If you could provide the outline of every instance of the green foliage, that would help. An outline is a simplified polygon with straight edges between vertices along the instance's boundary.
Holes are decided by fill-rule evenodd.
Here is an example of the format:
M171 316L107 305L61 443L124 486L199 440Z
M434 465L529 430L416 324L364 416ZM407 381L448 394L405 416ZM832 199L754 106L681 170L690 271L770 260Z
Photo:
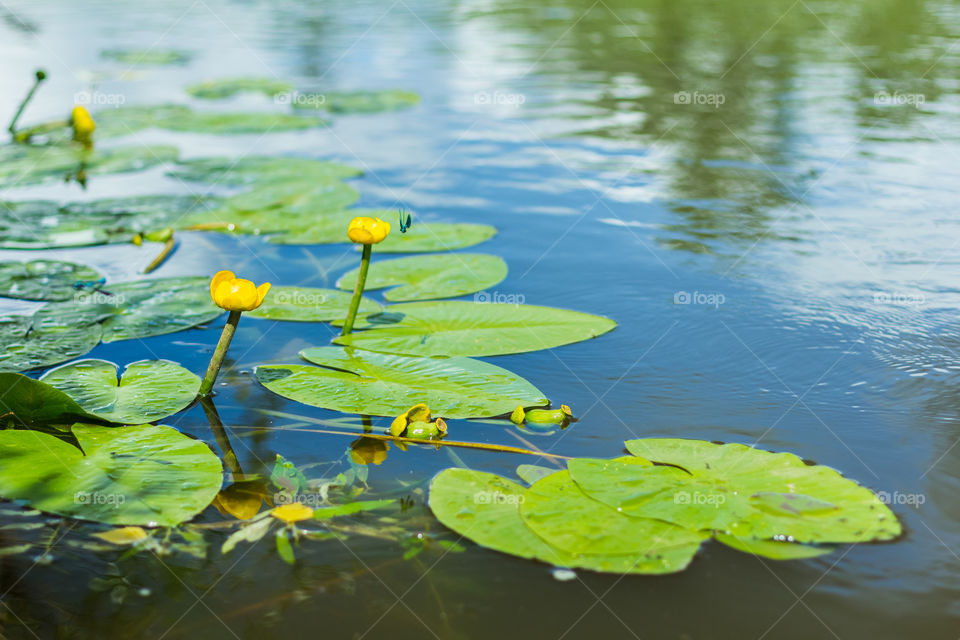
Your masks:
M23 371L53 365L82 355L93 349L100 341L102 329L100 324L54 324L44 327L35 325L32 317L18 315L0 316L0 371Z
M366 324L357 326L376 326L380 327L336 338L337 344L386 353L428 356L484 356L517 353L547 349L596 337L613 329L617 323L604 317L568 310L529 305L496 304L461 301L407 303L388 306L385 315L396 321L390 324L374 325L377 319L368 317Z
M239 158L219 157L194 159L182 161L169 171L168 175L181 180L205 182L218 185L245 186L277 181L281 182L294 180L313 181L327 181L357 176L361 173L358 169L335 163L296 157L247 156Z
M0 425L24 426L31 427L71 424L76 421L88 421L98 422L104 419L89 412L66 393L48 384L33 379L18 373L0 373L0 389L4 390L0 398Z
M101 51L100 57L120 63L135 66L149 66L184 65L192 59L193 54L188 51L152 49L112 49Z
M400 90L382 90L375 91L333 92L329 93L317 91L302 91L303 96L315 99L297 100L291 100L293 108L299 110L308 110L329 111L335 113L374 113L392 111L411 107L420 103L419 95L412 92Z
M125 106L97 111L93 116L97 123L96 137L103 138L128 135L150 128L205 134L263 134L274 132L303 130L327 125L322 119L281 113L261 112L219 112L195 111L184 105L166 104L167 105Z
M352 295L336 290L305 287L278 286L272 287L269 295L261 307L246 314L250 316L277 320L306 322L325 322L345 319ZM367 298L361 298L360 313L379 313L383 309L380 304Z
M79 281L90 281L100 279L100 273L89 267L75 263L52 260L34 260L25 262L17 261L0 261L0 296L12 298L43 301L66 300L74 296L75 290L73 285Z
M422 223L418 221L405 233L392 233L381 243L377 245L377 253L420 253L446 251L471 247L492 238L497 232L496 228L489 225L468 223L452 223L426 222ZM392 218L385 218L390 222Z
M51 181L62 181L67 178L75 178L81 169L86 175L110 174L144 170L153 166L176 160L179 153L175 147L165 146L133 146L86 150L78 145L68 143L55 145L40 145L14 144L0 145L0 188L11 188Z
M231 77L205 81L185 88L186 92L195 98L216 100L230 97L242 93L260 93L266 96L271 97L283 93L287 93L293 90L293 84L277 79L258 77Z
M199 377L175 363L164 360L140 361L128 365L118 380L118 366L109 361L90 359L69 363L45 373L40 380L66 393L86 410L107 421L126 424L137 424L156 421L178 412L191 404L196 397L200 383Z
M211 502L221 486L222 470L220 461L206 445L166 426L142 425L122 427L109 427L78 423L73 426L71 432L78 446L48 434L30 430L0 430L0 495L9 499L23 500L39 510L60 515L118 525L175 525L196 515Z
M484 254L456 253L421 256L414 256L383 261L372 262L366 279L365 291L397 286L383 294L386 300L400 302L455 297L476 292L497 284L507 276L507 266L501 257ZM359 269L354 269L341 277L337 284L340 289L353 290Z
M428 403L435 415L450 418L488 417L502 414L519 405L529 406L544 405L548 402L541 392L524 379L502 368L480 361L464 358L435 359L397 356L327 347L302 350L301 357L319 366L295 364L283 365L262 365L256 368L257 379L269 390L298 402L344 412L395 417L417 403Z

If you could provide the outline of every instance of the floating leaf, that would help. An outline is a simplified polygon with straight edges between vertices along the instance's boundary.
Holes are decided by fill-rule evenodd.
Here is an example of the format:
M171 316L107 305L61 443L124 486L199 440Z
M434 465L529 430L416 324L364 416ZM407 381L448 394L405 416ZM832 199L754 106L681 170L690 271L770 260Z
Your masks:
M69 360L87 353L100 342L102 327L98 324L65 324L40 328L33 327L33 318L26 316L0 316L0 371L23 371L48 366Z
M718 532L714 537L720 542L736 550L771 559L778 560L808 559L831 553L835 548L831 546L815 546L786 542L745 538L739 538Z
M176 413L190 405L196 397L200 383L199 377L175 363L166 360L140 361L128 365L118 380L118 365L104 360L89 359L74 362L49 371L42 376L40 380L57 388L75 400L86 410L108 421L126 424L137 424L155 421Z
M210 80L186 87L185 91L192 96L201 99L224 99L240 93L260 93L269 97L273 97L277 94L288 93L293 90L293 85L284 81L271 78L255 77L234 77Z
M101 58L112 60L123 64L152 66L175 65L182 65L188 63L194 56L189 52L178 50L164 50L152 49L113 49L105 50L100 53Z
M96 135L100 138L128 135L149 128L155 128L176 131L212 134L248 134L303 130L326 125L323 120L290 114L263 112L218 112L194 111L185 105L126 106L98 111L94 115L97 125Z
M526 464L522 464L517 467L516 472L521 479L529 485L530 485L547 476L559 470L557 469L536 465Z
M407 91L397 90L383 90L377 91L336 92L328 93L317 91L302 91L297 93L313 99L295 99L290 101L294 109L328 111L336 113L373 113L397 110L414 106L419 104L420 99L418 94Z
M62 181L69 176L74 176L81 167L87 175L108 174L143 170L156 165L176 160L179 152L175 146L134 146L87 150L80 146L71 144L51 145L10 144L0 146L0 188L9 188L56 180Z
M99 272L87 266L74 263L51 260L35 260L27 262L11 261L0 261L0 296L28 300L67 300L75 295L74 284L79 281L87 281L98 280L101 276Z
M360 170L341 164L304 158L264 156L246 156L238 159L226 157L193 159L179 162L167 175L181 180L206 182L214 184L238 186L245 186L269 182L298 180L309 181L329 181L352 177L361 174Z
M70 424L79 420L99 422L102 418L88 412L70 396L50 385L17 373L0 373L0 389L4 390L0 398L0 417L6 422L9 413L9 421L16 426L34 426Z
M345 319L353 295L334 290L318 288L283 286L272 287L269 295L261 307L246 314L250 316L276 320L306 322L325 322ZM381 305L367 298L361 298L360 313L377 313L383 310Z
M825 466L807 464L793 454L761 451L741 444L720 445L696 440L668 439L628 440L627 449L633 454L653 461L683 467L690 475L675 474L673 486L663 486L663 475L652 476L642 466L632 470L620 469L613 475L628 474L630 482L642 489L645 478L652 477L657 490L641 503L624 504L590 482L582 482L575 470L574 477L587 493L628 513L641 513L692 528L714 529L738 537L809 543L853 543L874 540L889 540L901 535L901 526L896 517L874 493Z
M531 406L545 405L548 401L542 393L525 380L502 368L480 361L463 358L436 359L403 357L366 352L353 352L333 347L321 347L303 350L300 356L320 367L295 364L285 365L262 365L256 368L256 375L261 384L275 393L305 404L350 413L395 417L417 403L428 403L435 415L451 418L486 417L507 413L518 405Z
M507 266L501 257L486 254L457 253L437 255L416 256L373 262L370 266L364 290L373 290L400 285L384 294L387 301L410 301L454 297L477 292L501 282L507 276ZM353 290L359 269L355 269L342 276L337 284L340 289Z
M574 311L538 306L447 301L410 303L387 306L386 312L400 318L397 323L336 338L335 343L385 353L430 356L482 356L517 353L547 349L596 337L613 329L617 323L604 317Z
M167 426L144 425L116 427L75 424L71 431L80 447L45 433L29 430L0 430L0 495L9 499L23 500L39 510L60 515L118 525L173 526L196 515L213 500L221 486L222 470L220 461L204 443L190 438Z
M335 211L325 211L321 215L293 217L287 216L285 220L287 225L285 234L272 236L270 242L281 244L335 244L348 243L347 229L351 220L356 216L385 217L395 212L387 210L353 209Z
M470 247L486 241L497 234L496 228L488 225L467 223L423 223L417 222L405 233L392 233L381 243L377 245L377 253L416 253L448 251Z

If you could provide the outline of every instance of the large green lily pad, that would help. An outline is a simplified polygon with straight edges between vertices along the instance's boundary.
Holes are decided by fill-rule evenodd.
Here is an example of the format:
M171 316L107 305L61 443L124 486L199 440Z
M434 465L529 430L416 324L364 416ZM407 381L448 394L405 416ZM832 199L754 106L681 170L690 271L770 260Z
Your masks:
M574 311L539 306L484 303L461 301L407 303L387 306L386 312L398 322L336 338L335 343L385 353L430 356L483 356L526 352L551 348L593 338L613 329L617 324L608 318Z
M456 253L450 254L405 257L391 260L372 261L364 290L372 290L397 286L383 294L386 300L399 302L454 297L477 292L501 282L507 276L507 266L501 257L485 254ZM359 269L354 269L343 276L337 284L340 289L352 290L355 285Z
M35 426L71 424L77 420L99 422L103 418L90 413L67 394L46 383L38 381L18 373L0 372L0 415L0 423L9 423L16 426Z
M247 156L239 158L220 157L212 158L202 158L182 161L169 171L168 175L181 180L205 182L215 184L238 186L245 186L271 182L298 180L309 181L328 181L352 177L361 174L360 170L346 165L304 158L264 156Z
M406 233L398 233L398 227L382 242L376 246L376 253L414 253L437 252L466 248L479 244L495 236L497 232L496 228L489 225L466 223L415 222ZM384 218L391 223L392 219Z
M178 412L191 404L196 398L200 384L200 378L177 364L166 360L139 361L128 365L120 377L116 363L94 359L89 359L69 363L45 373L40 380L60 390L72 398L87 411L107 421L126 424L137 424L156 421Z
M46 433L30 430L0 430L0 495L8 499L23 500L38 510L65 516L117 525L174 526L196 515L214 499L222 484L222 467L220 461L204 443L190 438L167 426L144 425L117 427L76 424L71 429L79 447Z
M75 263L52 260L34 260L25 262L17 261L0 261L0 296L4 297L38 301L67 300L74 296L76 291L73 285L79 281L87 282L100 279L101 275L95 269Z
M189 52L178 50L151 49L112 49L101 51L100 57L106 59L134 66L149 66L182 65L188 63L194 56Z
M374 113L390 111L411 107L420 103L419 95L412 92L400 90L381 90L379 91L329 92L315 91L301 91L293 95L293 99L289 101L294 109L303 110L329 111L336 113Z
M353 295L336 290L317 288L285 286L271 287L270 295L259 308L246 314L250 316L276 320L306 322L325 322L345 319ZM359 313L377 313L383 310L379 303L364 297L360 302Z
M341 244L350 242L347 234L347 230L352 219L359 216L377 217L385 220L397 212L388 210L356 209L347 209L336 211L326 211L318 215L310 216L288 217L286 232L269 237L270 242L280 244Z
M24 371L60 363L88 353L101 341L101 326L97 324L68 323L39 328L33 327L33 320L30 316L13 315L0 317L0 371Z
M263 134L274 132L303 130L327 125L324 121L318 118L271 112L219 112L195 111L184 105L167 104L147 106L128 106L98 111L94 115L97 125L95 136L102 138L127 135L149 128L155 128L185 132L213 134Z
M396 416L418 403L427 403L434 415L450 418L489 417L511 412L516 406L539 406L549 403L542 393L527 381L511 372L491 364L466 358L437 359L408 357L347 350L334 347L317 347L300 352L302 358L319 366L297 364L281 365L262 365L256 368L257 379L270 391L304 404L350 413L384 416Z
M287 82L273 78L255 77L232 77L206 81L186 87L185 91L192 96L201 99L224 99L242 93L260 93L269 97L273 97L278 94L290 93L293 89L293 85Z
M0 188L11 188L55 180L62 181L68 177L75 177L81 169L87 176L145 170L153 166L176 160L179 153L177 147L165 146L131 146L103 149L98 146L91 150L86 150L82 146L68 143L55 145L39 145L17 144L0 145Z

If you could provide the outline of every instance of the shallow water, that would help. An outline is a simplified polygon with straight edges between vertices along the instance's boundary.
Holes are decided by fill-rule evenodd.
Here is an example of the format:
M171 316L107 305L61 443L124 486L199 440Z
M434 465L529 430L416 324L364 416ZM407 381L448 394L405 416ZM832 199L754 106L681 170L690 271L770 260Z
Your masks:
M960 511L960 428L958 243L960 12L954 2L913 0L740 0L508 2L170 2L153 4L35 0L0 3L0 122L7 122L38 65L52 75L25 120L62 116L93 71L106 72L96 89L132 104L185 101L182 86L207 77L262 74L336 90L402 88L421 93L420 107L386 115L340 115L328 129L277 135L220 137L151 131L132 139L178 144L185 156L292 153L332 159L363 168L360 206L407 207L422 220L477 221L497 226L500 235L475 249L504 256L511 273L492 293L610 316L620 327L599 339L547 351L488 359L529 379L553 400L571 405L581 420L559 435L523 437L547 451L574 456L616 457L628 437L669 436L749 443L827 464L878 491L922 498L923 505L894 504L907 533L895 544L849 546L816 560L775 563L707 544L686 573L665 577L620 577L578 572L578 580L559 582L545 566L469 546L465 553L430 552L405 562L396 543L364 538L302 545L294 568L281 563L269 542L205 561L93 554L54 544L51 564L28 557L0 558L0 637L271 637L311 633L336 638L624 637L657 638L956 638L960 633ZM342 460L349 438L275 429L289 421L266 417L261 408L331 419L336 414L286 401L253 383L249 370L259 362L294 362L301 347L328 343L332 328L244 318L216 402L245 471L263 471L279 453L299 464ZM275 284L330 286L357 262L350 246L280 247L255 238L185 233L181 248L155 275L208 274L224 267ZM89 356L127 362L159 355L201 372L220 330L216 324L188 332L97 347ZM0 198L90 198L192 189L155 171L94 179L84 194L75 184L8 190ZM369 473L375 491L421 482L454 463L448 451L424 448L391 454ZM102 49L147 46L195 51L190 65L137 69L99 59ZM123 246L61 252L100 268L113 280L129 279L153 257ZM456 438L519 445L515 432L499 426L451 421ZM88 586L114 561L135 593L118 602ZM471 467L509 475L524 458L464 450L456 454ZM167 422L217 446L200 406ZM245 97L229 102L230 108L273 109L270 99Z

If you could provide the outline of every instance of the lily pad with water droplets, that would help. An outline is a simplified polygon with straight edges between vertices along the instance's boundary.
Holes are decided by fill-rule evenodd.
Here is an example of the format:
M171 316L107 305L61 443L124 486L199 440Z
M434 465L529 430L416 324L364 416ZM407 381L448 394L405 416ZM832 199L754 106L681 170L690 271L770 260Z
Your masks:
M0 317L0 371L24 371L54 365L88 353L101 341L101 326L97 324L67 323L35 328L31 316L10 315Z
M52 260L35 260L26 262L16 261L0 261L0 296L19 299L45 301L58 300L66 300L74 296L76 292L74 286L78 281L85 282L99 279L102 275L94 269L81 264Z

